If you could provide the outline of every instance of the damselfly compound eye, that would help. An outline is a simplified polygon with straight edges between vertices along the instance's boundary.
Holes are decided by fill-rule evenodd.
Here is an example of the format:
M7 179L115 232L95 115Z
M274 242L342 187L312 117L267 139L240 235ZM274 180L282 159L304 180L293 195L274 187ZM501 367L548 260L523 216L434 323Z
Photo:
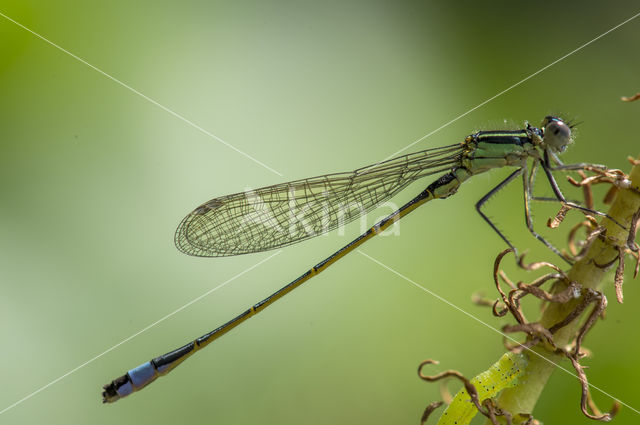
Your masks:
M548 147L557 152L563 152L571 141L571 129L568 124L559 118L551 116L546 116L542 124L543 128L543 141Z

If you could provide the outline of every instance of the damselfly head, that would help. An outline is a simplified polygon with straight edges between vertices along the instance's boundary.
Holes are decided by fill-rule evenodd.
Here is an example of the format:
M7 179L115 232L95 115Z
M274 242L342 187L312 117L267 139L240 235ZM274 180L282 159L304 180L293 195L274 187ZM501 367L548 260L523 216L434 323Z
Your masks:
M543 133L543 142L545 146L559 153L563 152L571 142L571 126L560 118L552 116L546 116L541 125Z

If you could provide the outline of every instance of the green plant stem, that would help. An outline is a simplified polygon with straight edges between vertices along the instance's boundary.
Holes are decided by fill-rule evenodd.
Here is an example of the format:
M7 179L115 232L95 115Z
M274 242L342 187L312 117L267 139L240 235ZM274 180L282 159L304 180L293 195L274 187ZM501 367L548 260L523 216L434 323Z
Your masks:
M524 375L521 379L522 384L511 388L505 389L500 396L497 403L501 408L514 414L521 413L531 413L546 383L558 364L565 360L564 356L554 354L543 347L538 346L533 348L534 353L529 353L529 362ZM606 241L599 238L592 244L584 258L574 264L568 274L570 280L580 283L583 288L599 289L602 280L612 266L606 269L600 268L596 264L609 264L618 254L616 246L626 246L628 232L605 217L600 224L606 227ZM617 195L608 213L612 217L626 227L630 229L632 217L640 207L640 194L631 190L620 190ZM539 322L547 329L561 320L574 310L580 300L575 300L565 304L553 303L545 310ZM574 338L582 320L578 318L557 332L554 336L554 340L557 346L564 346ZM629 177L634 188L640 188L640 165L634 165ZM591 307L584 312L591 312ZM559 290L565 289L560 286Z

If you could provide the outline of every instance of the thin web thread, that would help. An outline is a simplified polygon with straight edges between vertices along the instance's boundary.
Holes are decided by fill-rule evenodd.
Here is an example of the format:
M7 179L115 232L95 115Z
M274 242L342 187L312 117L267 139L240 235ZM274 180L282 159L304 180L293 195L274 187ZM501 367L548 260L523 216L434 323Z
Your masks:
M640 16L640 12L603 33L573 50L526 77L493 96L482 102L439 127L423 136L399 150L388 156L383 160L381 162L394 157L411 147L422 141L445 128L474 111L499 97L544 71L570 56L631 21L639 16Z
M120 80L97 67L89 63L83 59L67 50L4 14L0 11L1 16L59 50L67 54L83 64L139 96L189 125L202 133L219 142L275 174L281 177L284 175L260 161L249 154L241 150L186 118L173 110L163 105Z
M106 350L83 363L26 396L1 410L0 415L15 407L51 386L82 368L90 364L101 357L134 338L152 328L205 297L225 286L234 280L257 267L281 253L281 250L263 260L246 269L224 282L192 300L175 310L138 331L130 336L124 339Z

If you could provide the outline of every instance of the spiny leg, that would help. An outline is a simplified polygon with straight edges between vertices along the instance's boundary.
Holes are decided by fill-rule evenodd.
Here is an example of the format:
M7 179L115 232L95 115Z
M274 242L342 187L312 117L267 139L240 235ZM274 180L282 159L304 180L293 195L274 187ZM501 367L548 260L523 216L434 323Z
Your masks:
M530 192L529 201L558 202L565 202L570 206L578 209L584 211L609 218L617 224L621 225L606 214L581 205L581 202L576 200L563 200L557 197L541 197L533 195L533 185L538 165L542 161L534 161L528 182L529 182ZM562 165L558 167L553 167L547 165L548 170L553 171L559 170L560 171L570 171L595 169L606 170L608 167L599 164L580 163L576 164ZM553 179L552 188L554 187L555 179ZM546 178L549 178L548 173Z
M552 202L556 203L559 200L555 197L541 197L533 195L534 187L534 182L536 177L537 169L540 161L534 161L530 172L528 182L530 190L530 194L529 201L533 201ZM574 200L569 201L578 204L580 203L580 201ZM551 170L555 170L555 168L551 168Z
M484 204L493 196L500 190L517 177L523 172L524 168L519 168L511 174L505 179L492 189L475 204L475 207L477 211L481 216L491 227L506 243L514 252L517 258L519 255L517 249L511 243L495 225L489 218L488 216L483 213L481 209Z
M588 163L577 163L573 164L563 164L553 167L549 166L552 171L576 171L580 170L585 171L594 171L592 170L605 171L609 169L605 165Z
M600 171L604 171L608 170L608 167L602 164L584 163L564 164L558 157L556 154L551 151L550 150L548 155L545 151L546 161L546 165L553 171L574 171L578 170L589 171L597 170ZM557 166L551 166L551 159Z
M570 207L589 213L599 216L608 218L625 230L628 230L623 225L605 213L588 208L567 200L562 193L556 181L551 172L552 168L550 166L549 157L547 151L544 152L544 160L540 162L549 183L558 201ZM562 168L566 170L568 168Z
M524 208L526 224L528 229L531 234L553 252L559 256L564 260L571 265L571 261L564 256L557 248L545 239L540 234L536 232L533 226L533 221L531 217L530 201L535 199L532 194L533 188L533 182L537 165L537 160L533 165L530 173L526 173L527 167L526 162L523 167L523 181L524 203ZM554 201L558 201L555 198Z

